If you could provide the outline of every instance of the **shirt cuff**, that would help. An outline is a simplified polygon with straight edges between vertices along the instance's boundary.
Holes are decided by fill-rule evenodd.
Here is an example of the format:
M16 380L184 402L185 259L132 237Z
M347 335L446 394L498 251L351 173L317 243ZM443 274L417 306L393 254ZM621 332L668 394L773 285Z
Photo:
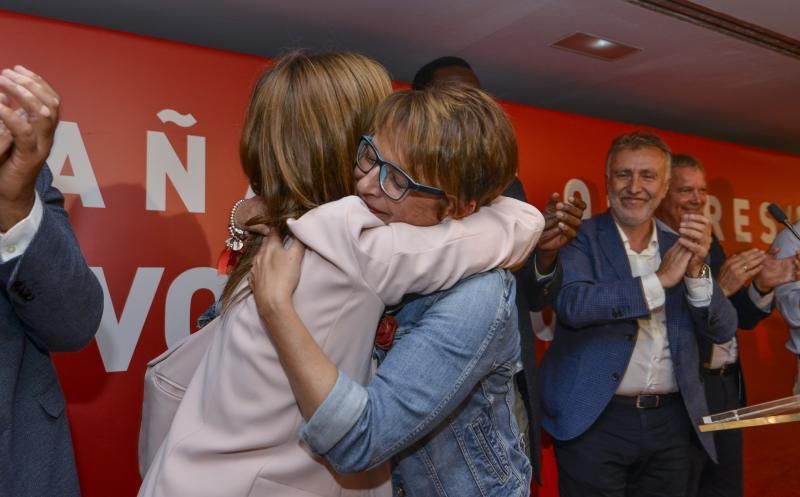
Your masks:
M536 282L549 281L554 277L556 271L555 267L550 273L543 275L539 273L536 264L536 255L534 252L533 258L534 256L533 265Z
M775 292L771 291L764 295L760 294L756 289L754 284L751 283L748 289L748 295L751 300L755 306L762 310L763 312L768 313L771 311L773 302L774 300Z
M707 307L710 305L712 299L713 289L713 281L709 278L696 278L684 277L684 281L687 289L687 298L690 304L696 308Z
M43 215L43 206L37 191L33 206L27 217L20 221L4 233L0 232L0 260L3 264L23 254L33 239L41 223Z
M655 273L651 273L641 277L642 285L648 308L651 311L664 305L665 301L665 293L660 281Z
M300 431L300 437L316 454L324 454L331 450L347 433L357 421L366 407L368 396L365 388L350 379L339 370L339 375L333 389L313 415L308 421L301 424Z

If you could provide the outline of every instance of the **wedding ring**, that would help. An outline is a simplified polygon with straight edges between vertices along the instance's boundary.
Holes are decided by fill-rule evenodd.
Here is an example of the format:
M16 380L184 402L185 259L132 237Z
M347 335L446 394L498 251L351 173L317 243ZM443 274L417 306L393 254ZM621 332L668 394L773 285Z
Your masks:
M746 273L748 270L748 266L746 264L742 266L744 267L743 268Z

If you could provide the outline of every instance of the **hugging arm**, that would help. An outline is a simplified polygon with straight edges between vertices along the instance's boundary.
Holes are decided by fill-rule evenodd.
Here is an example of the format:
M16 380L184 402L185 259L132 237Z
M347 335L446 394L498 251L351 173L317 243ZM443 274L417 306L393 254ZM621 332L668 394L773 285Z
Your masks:
M514 297L513 277L502 271L494 271L467 279L452 290L424 297L407 305L397 317L406 325L378 369L375 377L367 387L359 385L340 373L334 388L314 415L303 427L300 437L316 452L324 455L339 472L357 472L380 464L428 434L456 410L488 373L498 366L496 350L500 343L509 343L508 336L517 334L516 323L513 319ZM405 324L405 313L422 317Z
M329 411L343 413L349 409L351 419L359 413L365 398L363 389L341 375L334 363L330 361L308 331L292 304L292 294L300 276L300 267L304 248L296 240L286 249L274 233L266 238L253 263L251 285L259 313L272 340L291 385L303 417L309 420L326 401ZM488 280L499 288L489 288L477 296L462 291L448 298L451 302L463 294L462 299L472 296L474 300L470 305L461 306L459 312L451 311L454 315L442 317L439 328L432 327L430 336L416 339L437 340L436 333L443 334L452 342L443 352L454 353L453 347L457 347L460 354L468 354L474 346L470 339L484 339L499 318L493 315L480 320L462 309L491 307L487 299L501 299L498 303L498 313L507 321L514 295L512 290L501 285L509 286L505 273L497 271L474 278L461 284L468 289L475 287L477 282ZM397 351L393 350L386 364L403 363ZM347 394L348 402L341 402L342 391L361 393L352 398ZM472 364L470 371L484 372L486 365ZM409 380L404 372L391 380ZM417 349L407 348L409 356L419 353ZM421 329L414 337L430 335ZM335 386L338 394L328 401ZM413 339L401 341L409 348ZM395 371L381 366L379 372ZM445 319L449 322L445 329L440 325ZM438 392L433 398L442 400ZM505 276L498 281L497 273ZM434 380L426 379L423 385ZM449 330L460 330L456 334Z
M365 284L388 304L398 303L406 293L427 293L451 286L465 276L500 266L522 263L533 248L544 225L542 215L530 205L507 198L501 198L462 220L449 220L434 226L422 228L399 223L384 225L368 211L361 200L351 197L316 208L289 225L297 240L311 242L320 256L335 260L343 254L352 254L359 274L353 274L352 278L363 278ZM296 246L285 249L275 235L269 235L252 264L251 283L259 313L273 342L292 386L302 415L308 419L332 390L338 376L338 370L324 355L305 328L292 304L291 295L299 279L302 249ZM315 243L321 236L326 243ZM378 323L363 323L370 328ZM343 218L346 230L342 233Z
M387 305L396 305L408 293L425 294L451 287L464 277L498 267L510 268L523 264L533 249L544 227L544 219L537 209L525 203L502 197L475 213L459 220L448 219L434 226L418 227L403 223L384 224L368 211L362 201L354 197L348 197L339 201L327 204L311 211L289 225L293 235L322 256L331 260L341 259L343 254L352 254L354 267L358 268L359 274L353 276L361 279ZM343 216L347 231L342 233Z

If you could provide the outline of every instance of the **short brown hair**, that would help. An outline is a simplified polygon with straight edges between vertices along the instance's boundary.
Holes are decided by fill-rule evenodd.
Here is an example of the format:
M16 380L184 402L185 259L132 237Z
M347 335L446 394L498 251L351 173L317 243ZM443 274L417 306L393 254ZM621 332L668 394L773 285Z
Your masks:
M361 136L368 131L378 104L392 91L390 79L384 67L364 55L352 53L334 53L312 54L302 51L293 51L283 57L263 74L255 86L250 101L240 144L240 161L255 193L260 196L266 206L262 214L255 222L266 224L283 235L288 234L287 219L299 217L310 209L354 193L353 160ZM250 235L245 252L234 268L223 293L222 302L225 307L231 302L235 288L248 272L262 237Z
M394 140L394 145L409 172L416 180L444 190L449 204L455 213L462 213L469 202L475 201L478 207L488 204L501 193L514 179L517 167L517 145L513 128L507 116L498 103L484 91L463 84L451 82L446 85L434 84L423 91L415 90L398 91L386 98L377 109L373 129Z
M705 173L704 167L701 161L695 157L691 155L685 154L673 154L671 161L671 168L674 169L680 167L693 169Z
M639 150L645 148L653 148L659 150L665 155L667 163L667 172L668 176L671 168L671 152L669 147L659 136L649 132L638 130L631 133L620 136L614 139L607 154L606 165L606 176L608 177L610 173L610 166L618 153L625 150Z

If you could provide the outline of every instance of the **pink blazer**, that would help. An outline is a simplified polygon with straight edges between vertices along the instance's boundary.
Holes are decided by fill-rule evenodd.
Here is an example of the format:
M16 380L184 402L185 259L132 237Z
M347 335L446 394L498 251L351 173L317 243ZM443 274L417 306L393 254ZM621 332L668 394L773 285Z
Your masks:
M271 341L259 318L252 295L232 305L220 318L221 325L190 383L167 436L144 479L139 497L230 497L391 496L388 464L360 474L339 475L298 440L298 432L302 418ZM292 233L308 247L294 301L301 318L329 358L352 379L366 385L372 374L371 354L376 325L386 305L397 304L406 293L428 293L451 286L466 276L500 266L511 267L522 263L534 247L545 225L542 215L531 205L503 197L461 221L447 220L433 227L420 228L401 223L386 225L370 213L359 197L348 197L315 209L289 224Z

